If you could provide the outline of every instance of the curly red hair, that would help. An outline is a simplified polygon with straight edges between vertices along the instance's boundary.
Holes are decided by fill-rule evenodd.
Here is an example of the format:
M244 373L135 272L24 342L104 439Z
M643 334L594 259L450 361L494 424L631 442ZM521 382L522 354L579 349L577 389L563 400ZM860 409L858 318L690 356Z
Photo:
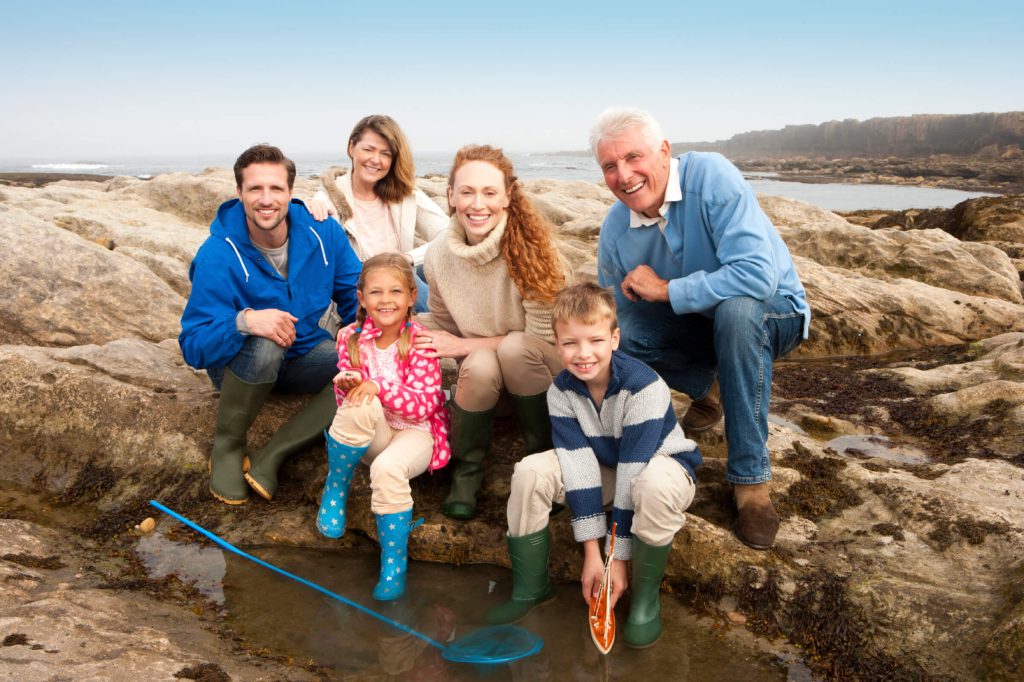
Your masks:
M512 280L525 300L552 302L565 283L565 277L559 253L554 243L552 227L536 210L524 191L514 172L512 164L501 149L485 145L469 145L462 148L456 153L448 180L449 188L454 187L454 175L463 164L473 161L481 161L491 164L502 173L506 189L509 195L508 217L501 245L501 252Z

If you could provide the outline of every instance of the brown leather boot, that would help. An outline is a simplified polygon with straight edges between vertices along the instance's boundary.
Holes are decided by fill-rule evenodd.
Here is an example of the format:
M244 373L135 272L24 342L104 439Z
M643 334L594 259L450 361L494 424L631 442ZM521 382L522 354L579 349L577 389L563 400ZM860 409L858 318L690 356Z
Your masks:
M706 431L714 426L722 419L723 415L720 398L719 384L716 378L706 396L699 400L694 400L689 407L682 420L683 429L686 434Z
M751 548L761 550L769 549L773 544L780 525L780 521L769 496L769 482L750 485L734 485L734 492L738 513L735 530L738 539Z

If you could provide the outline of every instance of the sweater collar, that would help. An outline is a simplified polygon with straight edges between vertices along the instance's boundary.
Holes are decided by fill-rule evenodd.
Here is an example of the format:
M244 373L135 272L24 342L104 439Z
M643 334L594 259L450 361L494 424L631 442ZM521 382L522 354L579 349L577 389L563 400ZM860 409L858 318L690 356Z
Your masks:
M452 216L447 234L449 250L456 256L464 259L475 265L483 265L492 261L500 255L501 240L506 228L508 214L505 212L499 222L483 240L474 246L467 243L465 230L455 215Z

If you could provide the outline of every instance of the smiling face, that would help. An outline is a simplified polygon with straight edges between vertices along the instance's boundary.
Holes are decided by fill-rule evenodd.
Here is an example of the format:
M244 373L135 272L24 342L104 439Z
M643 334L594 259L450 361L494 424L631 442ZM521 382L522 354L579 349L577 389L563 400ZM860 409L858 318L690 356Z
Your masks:
M665 139L657 149L652 149L638 128L630 128L614 137L603 140L597 145L597 158L607 185L616 197L632 210L648 217L655 217L663 204L668 180L670 163L670 145Z
M357 291L358 302L366 309L368 315L375 325L386 335L397 334L408 319L409 312L415 301L416 291L410 289L404 277L392 267L378 267L365 273L364 286Z
M619 329L611 329L611 321L603 316L592 322L586 322L576 319L559 320L554 325L556 348L564 367L572 374L593 389L600 389L602 396L610 380L610 366L613 351L618 348L620 337Z
M284 244L288 231L287 219L291 193L288 184L288 173L284 165L275 163L253 163L241 170L241 184L237 189L239 198L243 206L250 238L253 243L264 248L276 248Z
M350 143L348 153L353 162L353 180L368 188L372 187L377 182L387 176L391 168L393 159L393 151L386 139L372 129L365 129L358 141Z
M472 245L480 243L497 226L510 203L510 198L503 174L496 166L484 161L470 161L463 164L455 171L451 184L448 188L448 201L466 234L468 243Z

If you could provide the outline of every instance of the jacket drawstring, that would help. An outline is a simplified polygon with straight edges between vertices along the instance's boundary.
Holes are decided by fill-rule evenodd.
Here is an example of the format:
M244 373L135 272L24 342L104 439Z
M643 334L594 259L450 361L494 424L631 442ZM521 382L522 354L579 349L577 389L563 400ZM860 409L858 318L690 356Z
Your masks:
M224 237L225 241L232 247L245 275L246 283L249 279L249 274L247 269L241 256L239 251L229 237ZM322 244L320 249L323 249ZM326 258L325 263L326 265Z
M322 240L316 231L311 226L307 226L317 239L319 243L323 259L324 266L326 267L328 266L328 262Z

